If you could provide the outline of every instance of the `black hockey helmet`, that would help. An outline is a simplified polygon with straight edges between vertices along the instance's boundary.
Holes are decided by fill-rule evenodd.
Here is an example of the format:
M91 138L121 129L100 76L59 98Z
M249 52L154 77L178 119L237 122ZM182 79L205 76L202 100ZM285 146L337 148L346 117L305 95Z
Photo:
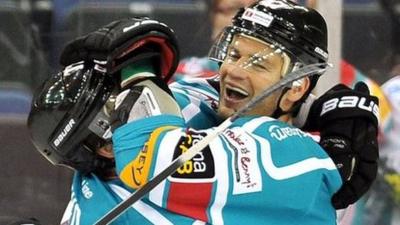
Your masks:
M52 164L59 165L63 165L85 173L91 172L98 168L105 167L108 162L95 153L96 149L106 144L111 137L108 118L110 110L113 108L114 94L118 91L118 87L115 83L111 76L105 75L105 70L100 65L94 64L86 64L80 62L67 67L62 71L47 80L34 95L31 111L28 118L28 125L33 143L39 152L49 160Z
M327 63L328 58L327 43L327 27L324 18L314 9L298 5L288 0L260 0L246 8L241 8L232 21L233 25L226 27L210 51L209 57L216 61L222 62L225 58L230 44L235 34L242 34L253 37L268 43L275 47L280 49L288 55L291 60L291 69L305 65L316 63ZM316 85L317 78L312 78L312 85L311 89Z

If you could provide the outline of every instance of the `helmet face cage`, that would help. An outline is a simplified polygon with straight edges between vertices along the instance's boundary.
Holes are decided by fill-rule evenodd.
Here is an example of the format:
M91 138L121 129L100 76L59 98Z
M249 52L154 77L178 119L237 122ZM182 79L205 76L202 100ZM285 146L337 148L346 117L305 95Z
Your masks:
M71 167L82 172L89 172L95 169L96 157L95 151L101 144L106 143L110 132L108 120L109 115L105 110L106 106L112 99L111 95L117 88L112 79L108 76L96 65L85 65L81 62L68 67L62 72L47 81L41 90L34 98L31 111L28 120L28 125L34 143L39 152L43 154L51 163Z
M233 26L225 28L210 50L209 55L210 59L221 62L226 58L228 48L233 39L234 35L241 34L253 37L262 41L270 44L276 48L280 49L290 57L292 63L291 67L295 68L314 63L327 62L328 55L327 50L327 34L325 21L319 13L312 9L297 5L289 1L281 0L264 0L257 2L248 8L240 10L233 19Z
M214 61L222 63L226 59L229 57L229 49L236 35L246 36L250 38L253 38L264 43L268 45L269 48L261 49L256 53L249 60L246 64L248 65L254 63L256 58L263 57L265 59L274 55L280 55L284 57L288 56L284 50L286 49L279 43L274 40L266 38L261 39L253 32L242 28L230 26L224 29L221 33L217 40L210 50L209 54L209 58ZM267 49L272 51L272 53L265 54ZM287 61L291 63L292 59L290 56ZM245 65L242 66L245 67Z

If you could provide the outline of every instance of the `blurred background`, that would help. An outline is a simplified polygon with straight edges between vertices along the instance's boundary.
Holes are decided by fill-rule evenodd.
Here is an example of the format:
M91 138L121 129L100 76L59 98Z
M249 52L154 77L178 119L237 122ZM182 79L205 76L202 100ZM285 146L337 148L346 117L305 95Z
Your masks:
M26 126L26 118L30 108L32 94L45 79L59 70L58 57L66 42L78 36L94 30L114 20L134 16L149 16L165 23L175 30L181 49L181 57L186 58L190 56L202 57L206 55L212 41L212 21L211 12L212 0L150 0L146 1L118 0L0 0L0 142L1 146L0 167L0 216L34 217L42 221L42 224L58 224L69 199L72 173L69 169L51 166L32 146ZM319 0L329 2L340 2L337 7L325 9L325 13L332 13L341 16L330 24L331 30L340 44L334 53L380 85L399 72L400 56L400 15L400 3L396 0Z

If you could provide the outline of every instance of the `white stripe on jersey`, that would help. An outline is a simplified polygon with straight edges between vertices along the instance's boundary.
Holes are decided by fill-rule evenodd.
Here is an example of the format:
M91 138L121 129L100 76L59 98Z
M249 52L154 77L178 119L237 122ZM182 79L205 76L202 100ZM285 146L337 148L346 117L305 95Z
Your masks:
M72 192L71 199L69 202L61 220L61 225L65 224L66 225L79 225L80 223L81 210L80 209L74 194L74 192Z
M170 221L159 212L155 209L143 202L143 201L139 200L131 206L133 208L144 217L152 223L155 224L172 225L174 224ZM124 199L128 198L131 194L130 192L123 188L114 184L109 184L109 185L114 192L122 199Z
M274 164L272 159L270 143L265 139L256 135L253 135L254 138L260 142L262 151L261 152L261 159L263 166L265 170L273 179L280 180L286 179L294 177L316 170L320 169L335 170L336 167L332 160L329 158L320 159L315 157L309 158L287 166L277 167Z
M276 120L276 119L269 117L260 117L253 119L248 122L247 122L241 127L245 130L250 133L253 133L255 129L256 129L261 125L266 122L268 122Z
M200 111L200 107L201 101L197 98L195 98L190 95L188 96L190 100L190 104L189 104L182 109L181 112L186 122L190 120L197 115Z
M259 141L262 147L261 156L262 163L266 171L273 179L280 180L289 178L297 176L315 170L320 169L324 169L333 170L337 168L330 158L320 159L314 157L297 162L288 166L280 167L275 166L272 159L270 143L266 139L254 134L254 138ZM274 120L273 118L265 117L261 117L252 120L247 123L243 125L243 128L249 132L252 132L265 122L268 122ZM306 133L304 133L307 135L312 136Z
M71 225L80 225L81 211L78 204L77 203L75 198L74 200L73 215L71 221Z
M71 218L72 215L73 203L74 202L72 198L70 199L72 200L70 200L62 217L60 225L61 224L71 224L67 221Z
M216 190L214 198L214 201L210 207L210 211L211 223L217 225L223 225L224 223L222 214L222 210L226 203L229 187L229 178L227 154L223 147L221 139L217 138L209 144L215 162L219 165L217 170L215 170L215 176L217 180L216 184L217 184Z
M276 119L269 117L261 117L253 119L242 126L244 130L245 130L250 133L253 133L255 129L256 129L261 125L266 122L275 121ZM314 135L307 132L304 132L302 131L304 134L311 138L316 142L318 143L320 141L320 137L318 135Z
M163 147L158 149L157 157L155 160L156 163L154 169L154 175L158 174L171 164L175 147L180 139L182 135L180 128L166 133L165 137L164 137L159 145ZM155 187L149 194L149 200L159 206L162 207L164 193L166 182L164 179L160 184ZM162 153L159 152L162 151Z

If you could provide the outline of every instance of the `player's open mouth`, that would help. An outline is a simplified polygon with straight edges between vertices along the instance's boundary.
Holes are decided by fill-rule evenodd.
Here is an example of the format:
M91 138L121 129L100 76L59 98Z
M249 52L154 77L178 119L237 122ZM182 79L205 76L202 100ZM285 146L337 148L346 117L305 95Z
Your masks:
M240 88L234 87L227 85L225 89L226 95L227 98L232 101L239 101L244 99L248 97L249 95L250 94Z

